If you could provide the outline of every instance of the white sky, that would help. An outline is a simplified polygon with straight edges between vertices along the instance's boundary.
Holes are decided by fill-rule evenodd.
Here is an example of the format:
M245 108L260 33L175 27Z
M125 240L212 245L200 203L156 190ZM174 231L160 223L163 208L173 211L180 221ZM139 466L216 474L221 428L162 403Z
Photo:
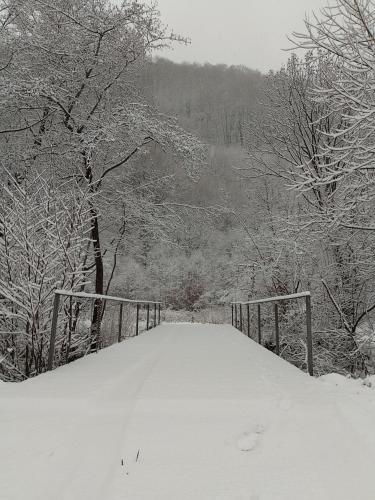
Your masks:
M289 54L282 50L290 47L291 43L287 39L287 35L294 31L303 31L303 20L306 14L316 11L327 4L327 0L157 0L162 20L177 33L189 37L192 41L191 45L183 46L176 45L174 50L163 51L160 55L178 62L186 61L203 63L208 62L213 64L222 63L233 65L243 64L251 68L266 72L270 69L278 69L287 58Z

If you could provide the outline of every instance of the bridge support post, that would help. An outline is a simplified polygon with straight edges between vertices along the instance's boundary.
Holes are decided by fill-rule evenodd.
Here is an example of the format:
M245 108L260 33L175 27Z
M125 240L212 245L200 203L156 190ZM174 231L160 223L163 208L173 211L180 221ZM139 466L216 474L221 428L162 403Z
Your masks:
M250 339L250 306L251 305L247 304L247 335Z
M119 320L118 337L118 342L120 343L122 339L122 331L123 313L123 305L121 302L120 306L119 315Z
M140 304L137 304L136 307L136 336L140 335L139 334L139 318L140 308Z
M53 363L55 350L55 346L57 330L57 326L59 306L60 298L60 294L55 292L53 310L51 330L48 361L47 364L47 371L51 371L53 367Z
M275 351L277 355L280 355L280 348L279 329L279 321L278 308L279 310L278 304L275 304L274 307L275 327Z
M307 367L309 375L313 376L313 356L312 333L312 324L311 301L311 296L306 296L306 322L307 344Z
M257 308L258 310L258 343L261 344L262 344L262 340L261 325L261 307L259 303Z

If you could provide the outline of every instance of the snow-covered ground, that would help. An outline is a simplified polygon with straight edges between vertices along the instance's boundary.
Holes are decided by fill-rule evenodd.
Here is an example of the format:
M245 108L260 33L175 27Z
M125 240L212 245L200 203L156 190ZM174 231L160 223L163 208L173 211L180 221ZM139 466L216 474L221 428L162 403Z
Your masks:
M319 380L312 379L251 341L230 326L166 324L138 337L21 384L0 384L0 500L295 500L375 500L375 484L373 476L375 456L375 390L339 376L327 376Z

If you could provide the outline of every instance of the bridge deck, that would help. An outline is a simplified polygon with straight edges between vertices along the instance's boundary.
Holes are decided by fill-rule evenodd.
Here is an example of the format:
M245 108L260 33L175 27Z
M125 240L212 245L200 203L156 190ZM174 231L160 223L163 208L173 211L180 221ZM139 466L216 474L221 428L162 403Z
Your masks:
M340 402L339 393L322 382L311 378L254 343L229 326L167 324L141 336L24 383L0 385L0 498L4 500L298 500L374 500L375 484L372 478L375 443L369 443L353 423L355 417L358 425L373 418L374 413L354 416L352 401Z

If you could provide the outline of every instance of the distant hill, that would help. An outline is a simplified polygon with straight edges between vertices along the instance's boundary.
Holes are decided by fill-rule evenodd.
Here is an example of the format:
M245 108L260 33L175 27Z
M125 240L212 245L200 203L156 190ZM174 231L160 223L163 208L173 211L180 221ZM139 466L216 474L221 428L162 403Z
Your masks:
M265 77L261 73L242 66L232 66L205 64L177 63L164 59L158 58L146 68L144 74L144 85L148 93L163 112L176 115L183 126L199 135L202 139L211 144L232 145L241 145L243 141L243 126L253 115L258 105L258 97Z

